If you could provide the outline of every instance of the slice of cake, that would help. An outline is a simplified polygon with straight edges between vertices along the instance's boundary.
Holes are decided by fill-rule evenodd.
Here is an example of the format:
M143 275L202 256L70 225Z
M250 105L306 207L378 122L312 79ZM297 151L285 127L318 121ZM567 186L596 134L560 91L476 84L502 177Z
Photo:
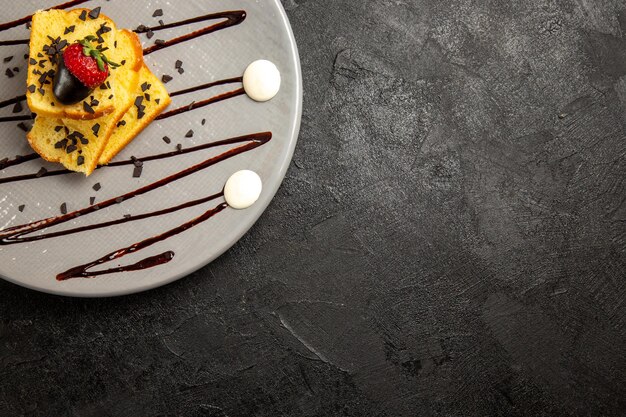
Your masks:
M91 174L97 166L101 156L120 119L131 107L135 99L135 92L139 86L140 71L143 67L142 47L136 34L126 30L117 31L114 42L116 46L113 54L125 64L112 71L107 82L93 92L103 93L112 105L112 112L98 118L89 120L46 116L38 115L32 128L27 137L32 148L47 161L61 163L69 170ZM98 100L94 93L94 98L89 97L88 101ZM114 91L109 86L117 86Z
M170 103L171 99L163 84L149 69L144 63L139 73L139 82L136 89L132 92L133 104L117 124L117 127L109 139L107 144L99 160L99 165L105 165L126 146L160 114Z
M53 93L53 81L58 69L60 54L65 48L88 37L93 37L93 46L110 58L111 62L123 63L124 57L119 53L122 49L115 46L116 27L113 21L97 10L77 9L69 11L57 10L39 11L32 16L29 61L27 80L27 102L32 112L40 116L77 119L96 119L114 111L115 82L111 82L108 90L97 89L86 99L70 105L61 103ZM111 69L112 74L118 69Z

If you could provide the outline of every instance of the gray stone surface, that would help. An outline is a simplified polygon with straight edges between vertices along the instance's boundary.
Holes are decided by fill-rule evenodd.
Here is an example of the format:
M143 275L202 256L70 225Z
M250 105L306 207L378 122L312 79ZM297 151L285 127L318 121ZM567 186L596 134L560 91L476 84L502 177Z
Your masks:
M58 298L0 282L0 416L620 416L626 408L626 5L623 0L504 1L488 0L285 0L299 45L305 82L305 103L300 143L283 186L267 213L243 240L213 264L175 284L143 294L114 299L88 300Z

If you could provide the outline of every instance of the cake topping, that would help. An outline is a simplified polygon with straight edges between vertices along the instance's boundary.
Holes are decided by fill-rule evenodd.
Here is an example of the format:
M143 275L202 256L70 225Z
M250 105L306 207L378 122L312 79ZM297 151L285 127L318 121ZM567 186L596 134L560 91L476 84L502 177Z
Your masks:
M120 65L109 60L103 52L107 49L98 45L94 47L92 43L99 38L91 35L65 48L62 54L54 79L53 93L62 104L73 104L78 102L90 95L93 89L103 84L109 75L109 67L115 68ZM93 114L93 105L84 104L85 111ZM57 45L57 49L63 49L68 42L62 40ZM49 54L52 47L48 47Z

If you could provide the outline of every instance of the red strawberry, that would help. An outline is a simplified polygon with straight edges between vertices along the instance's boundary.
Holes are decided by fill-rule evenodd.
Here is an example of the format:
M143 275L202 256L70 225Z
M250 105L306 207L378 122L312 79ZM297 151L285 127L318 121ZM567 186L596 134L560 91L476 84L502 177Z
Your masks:
M87 87L91 88L95 88L102 84L107 78L109 74L108 66L105 62L103 65L103 71L98 67L98 63L95 58L90 55L86 55L84 52L85 47L79 43L76 43L69 46L64 50L62 58L67 69Z
M104 83L109 74L109 66L114 68L120 65L109 61L102 51L92 46L91 41L98 39L93 36L89 36L84 39L65 48L59 62L59 66L54 79L53 91L58 100L64 104L73 104L78 102L85 98L97 87Z

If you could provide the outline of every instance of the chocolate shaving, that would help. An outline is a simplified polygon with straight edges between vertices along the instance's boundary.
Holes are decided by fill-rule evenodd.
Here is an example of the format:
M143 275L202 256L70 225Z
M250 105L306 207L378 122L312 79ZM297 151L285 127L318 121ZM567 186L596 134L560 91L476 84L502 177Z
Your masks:
M89 12L89 17L94 20L98 18L100 14L101 8L102 7L97 7Z
M83 102L83 107L85 111L91 114L94 114L95 112L93 108L86 102Z

